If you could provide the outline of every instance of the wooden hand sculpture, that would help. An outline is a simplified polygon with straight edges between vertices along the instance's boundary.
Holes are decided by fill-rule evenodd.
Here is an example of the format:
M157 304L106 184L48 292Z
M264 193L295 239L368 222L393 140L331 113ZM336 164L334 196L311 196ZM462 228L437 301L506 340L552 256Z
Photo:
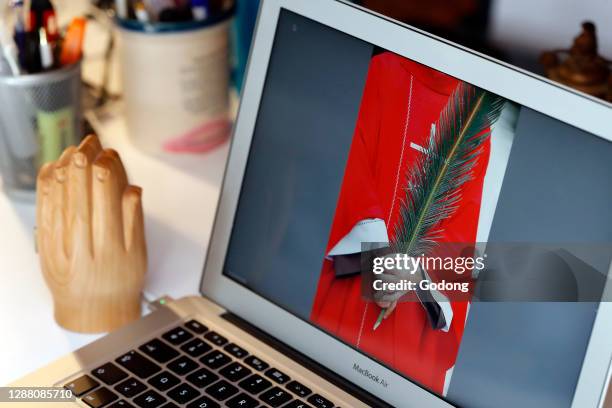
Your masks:
M140 188L129 185L124 167L117 152L109 149L103 150L96 136L88 136L79 147L68 147L57 161L43 166L38 174L37 197L37 244L43 274L53 296L55 320L62 326L72 331L89 333L110 331L140 317L141 293L143 288L147 262L143 215Z

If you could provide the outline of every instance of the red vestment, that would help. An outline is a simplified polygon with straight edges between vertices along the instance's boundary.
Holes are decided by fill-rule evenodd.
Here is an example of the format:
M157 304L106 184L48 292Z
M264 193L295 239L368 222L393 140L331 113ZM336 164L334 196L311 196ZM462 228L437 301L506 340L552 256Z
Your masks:
M414 146L428 147L431 125L436 122L459 80L389 52L373 57L369 70L359 115L327 248L327 254L361 220L378 218L384 220L391 241L393 237L394 225L398 222L400 202L405 193L407 171L417 157L424 153ZM417 302L400 302L392 315L387 318L376 331L371 330L381 309L374 303L366 302L361 296L361 276L335 277L333 261L325 258L311 315L312 321L324 329L433 391L442 395L446 371L454 365L465 323L468 302L451 302L453 313L452 323L448 332L432 329L422 305ZM490 144L487 138L473 172L473 179L462 186L462 198L456 212L439 225L443 231L438 242L461 243L473 243L476 239L483 181L488 162Z

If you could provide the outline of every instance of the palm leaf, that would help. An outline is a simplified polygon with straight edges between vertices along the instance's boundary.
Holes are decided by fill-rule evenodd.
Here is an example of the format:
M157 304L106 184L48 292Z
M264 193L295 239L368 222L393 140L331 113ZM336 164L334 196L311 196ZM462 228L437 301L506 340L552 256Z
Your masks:
M462 186L473 178L473 170L477 163L483 144L490 135L492 126L498 119L504 104L504 99L474 86L464 83L460 83L441 112L438 120L432 127L429 146L424 155L418 158L408 170L405 194L400 205L400 218L395 227L393 240L390 245L394 252L417 256L429 254L435 246L443 231L439 228L441 221L450 217L456 212L462 197ZM378 327L385 313L383 308L373 328Z

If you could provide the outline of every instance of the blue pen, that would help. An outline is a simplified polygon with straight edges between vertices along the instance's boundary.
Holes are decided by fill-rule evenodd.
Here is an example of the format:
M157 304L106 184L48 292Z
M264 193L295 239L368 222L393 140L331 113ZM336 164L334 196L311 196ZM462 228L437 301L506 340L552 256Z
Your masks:
M15 12L16 20L15 18L14 35L14 40L18 50L18 56L19 62L22 67L25 66L25 58L26 36L23 7L23 1L15 1L13 5Z
M209 0L191 0L191 7L194 20L198 21L207 20L209 13Z

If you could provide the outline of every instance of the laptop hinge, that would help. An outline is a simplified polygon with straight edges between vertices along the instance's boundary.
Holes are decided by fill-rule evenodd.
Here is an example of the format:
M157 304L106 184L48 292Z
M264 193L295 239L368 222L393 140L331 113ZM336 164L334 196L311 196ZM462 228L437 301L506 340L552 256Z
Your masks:
M257 338L271 347L280 352L334 385L351 395L369 405L374 407L387 408L393 408L393 407L366 391L360 388L298 351L277 339L254 326L238 316L229 312L222 315L221 317Z

